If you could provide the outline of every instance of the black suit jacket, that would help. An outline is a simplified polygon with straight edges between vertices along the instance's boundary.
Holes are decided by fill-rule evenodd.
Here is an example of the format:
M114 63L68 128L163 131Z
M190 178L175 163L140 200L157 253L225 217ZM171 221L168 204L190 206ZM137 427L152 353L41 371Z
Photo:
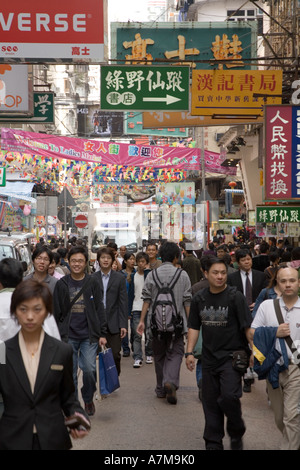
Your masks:
M266 275L262 272L257 270L252 269L252 299L254 303L259 294L262 289L267 286L268 282ZM236 272L229 274L227 280L227 284L232 286L236 286L239 291L243 293L243 285L241 275L239 270L236 271Z
M32 450L33 430L33 425L36 425L40 445L43 450L62 450L71 448L72 444L68 431L64 423L64 416L70 416L77 411L87 416L76 399L72 373L72 346L49 336L46 333L42 347L34 392L32 393L19 346L18 334L6 342L6 364L0 364L0 392L3 396L4 406L4 412L0 421L0 450Z
M120 328L124 328L128 329L128 297L126 285L126 278L122 273L112 270L111 271L106 293L106 308L105 308L108 330L112 334L116 334L120 332ZM101 293L101 298L103 298L104 291L103 287L101 271L98 271L92 275L97 279L99 284Z

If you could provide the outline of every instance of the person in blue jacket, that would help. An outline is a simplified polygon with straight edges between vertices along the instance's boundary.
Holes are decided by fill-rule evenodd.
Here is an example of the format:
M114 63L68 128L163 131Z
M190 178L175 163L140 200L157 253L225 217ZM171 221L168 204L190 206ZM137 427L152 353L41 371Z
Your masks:
M277 285L282 294L280 298L275 300L269 299L262 302L251 324L250 339L254 340L254 353L256 353L255 348L259 349L265 348L263 353L267 360L270 360L270 355L278 351L282 353L270 370L266 381L268 396L274 413L276 425L282 434L282 440L281 449L286 450L298 450L300 446L300 416L299 412L300 394L300 365L298 348L300 351L300 300L298 293L300 282L297 269L291 267L285 264L279 266L277 273ZM285 338L288 363L280 347L279 338ZM264 335L257 336L258 330L268 328L274 328L275 334L272 339L267 329ZM278 373L278 387L274 387L270 380L270 372ZM277 315L275 305L279 301L279 313L281 313L282 319ZM288 338L292 340L294 346L289 347ZM279 371L279 366L288 366ZM261 340L258 348L258 340ZM272 347L268 350L270 343ZM277 366L277 371L273 368Z
M253 307L252 313L252 317L254 318L261 303L265 300L270 299L274 299L281 296L281 294L280 290L277 285L277 268L274 272L269 282L268 286L262 289L255 302L254 309Z

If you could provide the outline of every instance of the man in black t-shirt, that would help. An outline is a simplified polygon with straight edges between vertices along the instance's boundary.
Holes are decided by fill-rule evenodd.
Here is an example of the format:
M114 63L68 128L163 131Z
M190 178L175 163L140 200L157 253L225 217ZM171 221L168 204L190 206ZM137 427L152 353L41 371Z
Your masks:
M224 416L227 416L227 430L231 440L231 449L243 449L242 438L245 431L245 427L242 417L240 398L242 394L241 374L232 367L232 355L234 351L243 350L249 352L247 335L252 321L252 317L244 296L235 287L227 286L227 265L223 259L211 258L207 261L205 275L209 283L209 288L202 289L192 299L188 324L189 329L186 358L187 368L192 371L195 367L195 360L192 353L198 338L200 327L202 331L202 400L205 417L205 423L204 438L207 449L223 449L224 425Z
M96 390L96 360L98 348L106 345L107 341L107 320L103 305L103 301L97 280L85 272L88 261L88 254L85 247L78 245L71 248L68 254L68 259L70 267L70 273L57 281L53 296L54 314L62 340L71 344L73 349L73 378L77 397L78 395L78 367L82 372L82 385L81 392L87 414L91 417L95 412L95 406L93 400L94 394Z

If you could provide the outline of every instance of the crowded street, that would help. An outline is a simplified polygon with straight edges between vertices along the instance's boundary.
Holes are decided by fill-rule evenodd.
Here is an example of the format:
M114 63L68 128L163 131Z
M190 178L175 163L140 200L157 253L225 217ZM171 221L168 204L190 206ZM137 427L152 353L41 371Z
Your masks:
M101 462L107 457L111 457L114 452L118 457L130 455L130 450L137 451L148 451L147 456L153 451L161 455L165 451L170 451L174 456L178 450L183 455L194 455L196 459L197 451L203 451L205 447L203 439L204 419L202 405L198 397L198 390L194 374L189 372L183 362L181 369L180 387L178 393L178 402L175 409L165 401L156 397L154 391L155 374L153 365L144 364L141 369L135 371L132 367L132 358L122 358L122 372L120 378L120 388L107 397L96 401L96 413L92 420L92 428L89 436L85 440L74 442L74 450L101 450ZM246 425L246 431L244 439L244 450L278 450L280 441L280 432L274 427L274 418L267 399L265 381L255 381L250 393L244 393L242 399L242 410ZM224 446L226 450L230 449L228 434L224 440ZM138 456L142 458L144 452L133 452L131 456Z

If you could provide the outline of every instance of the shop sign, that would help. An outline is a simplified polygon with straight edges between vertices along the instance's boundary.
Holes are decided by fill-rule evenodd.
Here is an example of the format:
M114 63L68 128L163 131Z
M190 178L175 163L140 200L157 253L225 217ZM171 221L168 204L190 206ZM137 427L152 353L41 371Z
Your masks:
M189 110L189 67L176 67L154 66L150 67L141 65L143 66L101 66L101 109L110 110Z
M32 78L32 66L20 65L0 64L0 117L4 114L9 114L11 117L13 114L24 115L33 115L32 104L32 91L33 87Z
M33 101L34 99L33 108L33 116L23 117L14 117L0 113L0 122L17 122L32 123L36 124L40 123L43 124L47 124L54 123L54 92L33 92Z
M2 187L6 186L6 168L4 167L0 167L0 187Z
M112 53L112 58L121 61L125 61L125 64L144 64L150 65L156 61L182 65L186 64L198 69L205 69L209 67L215 67L215 61L220 61L220 65L225 68L244 69L251 69L250 59L255 56L256 32L255 25L244 22L208 22L185 22L185 24L170 22L129 23L111 23Z
M59 0L43 3L32 0L23 1L18 0L11 2L2 2L0 14L0 62L5 62L13 60L18 61L26 59L26 62L38 63L39 62L48 63L65 60L79 60L83 62L104 60L104 50L105 6L105 0L74 0L70 2L63 2Z
M254 117L263 116L264 104L281 104L282 84L282 71L278 70L265 71L257 70L246 71L244 70L234 70L230 71L222 70L193 70L192 75L192 90L191 113L193 115L223 117L227 115L241 116L253 115Z
M295 207L277 206L265 206L261 207L256 207L256 223L300 223L300 207L296 206Z
M300 199L300 193L300 106L283 105L281 106L266 106L265 113L266 143L265 144L266 153L265 170L265 199L283 200Z

